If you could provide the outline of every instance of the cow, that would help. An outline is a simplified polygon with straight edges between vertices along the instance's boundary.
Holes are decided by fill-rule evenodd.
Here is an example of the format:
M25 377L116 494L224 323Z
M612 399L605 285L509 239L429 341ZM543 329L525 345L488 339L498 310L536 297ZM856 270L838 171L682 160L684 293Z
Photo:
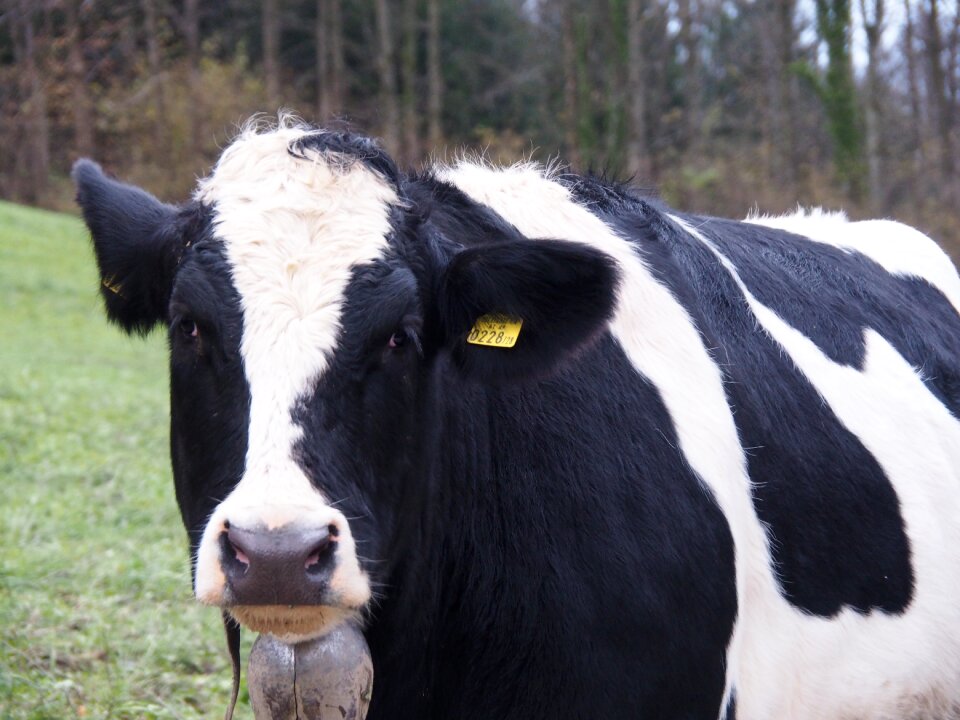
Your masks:
M284 121L241 129L187 203L170 206L81 159L72 172L97 257L107 317L130 334L166 327L170 359L170 443L176 497L190 543L195 597L253 630L293 643L320 636L345 622L361 622L377 674L369 717L456 720L590 718L817 719L960 718L960 278L945 254L922 233L889 220L858 222L819 211L735 221L682 213L629 186L529 163L500 168L468 159L407 174L368 136Z

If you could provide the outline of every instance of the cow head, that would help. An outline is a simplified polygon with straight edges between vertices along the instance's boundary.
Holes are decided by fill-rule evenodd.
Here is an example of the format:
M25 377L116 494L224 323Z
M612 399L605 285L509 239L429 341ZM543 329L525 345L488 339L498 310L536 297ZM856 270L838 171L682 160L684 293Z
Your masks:
M146 332L159 323L167 327L170 354L171 446L177 501L192 544L195 594L201 602L226 608L245 626L293 641L321 634L334 623L363 611L395 562L403 516L422 495L426 389L439 362L468 382L501 382L549 371L602 327L613 306L615 272L608 258L584 247L547 240L496 239L464 248L450 227L430 223L430 197L407 194L413 180L401 177L390 159L368 138L283 124L269 131L245 130L225 151L210 176L200 182L192 203L167 206L140 189L109 179L92 161L79 161L74 170L79 202L93 237L108 317L129 332ZM466 344L465 339L478 316L494 312L521 317L525 323L516 347L509 352Z

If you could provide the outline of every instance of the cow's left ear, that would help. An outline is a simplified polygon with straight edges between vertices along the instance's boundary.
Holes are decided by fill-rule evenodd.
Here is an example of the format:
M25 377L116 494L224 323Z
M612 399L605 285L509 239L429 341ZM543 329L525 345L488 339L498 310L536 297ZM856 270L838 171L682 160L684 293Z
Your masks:
M613 313L619 276L613 258L585 245L553 240L521 240L474 247L461 251L451 261L439 286L438 308L444 344L449 348L456 364L468 375L487 383L548 375L563 361L599 334Z
M161 202L142 189L107 177L98 164L82 158L73 166L72 177L77 187L77 201L90 230L101 277L101 292L108 318L130 333L145 333L165 318L177 261L182 250L182 239L178 223L178 208Z

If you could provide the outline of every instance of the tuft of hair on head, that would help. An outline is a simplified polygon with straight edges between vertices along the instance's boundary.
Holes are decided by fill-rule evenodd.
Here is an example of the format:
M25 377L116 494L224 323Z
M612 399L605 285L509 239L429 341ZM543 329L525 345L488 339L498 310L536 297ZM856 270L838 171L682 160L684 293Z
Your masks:
M399 172L395 162L378 143L376 139L348 131L334 131L315 129L305 133L291 142L289 148L290 155L307 160L313 154L322 156L327 163L344 171L359 163L389 182L395 187L399 187Z
M375 139L343 128L328 129L309 123L290 111L281 110L276 118L261 114L253 115L240 125L236 135L223 151L211 175L199 181L195 199L206 200L212 187L214 177L221 168L231 167L230 174L246 173L251 174L262 170L258 165L270 155L275 159L269 162L278 162L276 152L286 151L288 157L298 161L312 162L320 159L332 173L345 174L359 164L391 185L395 192L400 195L400 174L394 161Z

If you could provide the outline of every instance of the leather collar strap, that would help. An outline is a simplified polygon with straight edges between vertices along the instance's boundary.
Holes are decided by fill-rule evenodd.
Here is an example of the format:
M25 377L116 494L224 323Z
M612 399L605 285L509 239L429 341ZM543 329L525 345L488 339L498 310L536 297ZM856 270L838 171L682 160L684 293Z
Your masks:
M230 702L225 714L225 720L232 720L239 693L241 670L240 648L241 626L224 610L222 615L228 650L232 664L232 690Z

